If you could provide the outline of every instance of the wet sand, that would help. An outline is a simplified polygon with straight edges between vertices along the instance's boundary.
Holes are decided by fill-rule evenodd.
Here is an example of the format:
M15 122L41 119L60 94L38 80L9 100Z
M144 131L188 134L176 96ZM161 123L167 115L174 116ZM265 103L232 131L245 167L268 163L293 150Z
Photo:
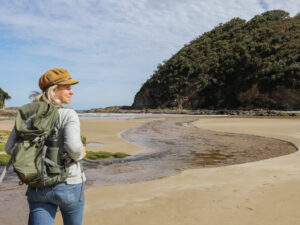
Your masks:
M171 161L178 166L178 170L203 167L213 167L229 165L261 160L288 154L294 153L297 149L294 144L270 137L268 138L255 135L227 133L202 129L192 124L192 122L197 121L199 117L190 118L184 117L179 118L168 118L164 120L148 122L126 131L120 135L129 142L148 147L146 151L140 153L141 155L154 156L163 156L165 160L164 164L171 164Z
M123 159L114 159L98 160L94 163L85 164L85 172L88 178L87 184L94 187L114 185L118 185L126 183L133 183L157 179L173 175L187 169L214 167L229 165L261 160L288 154L295 152L296 150L295 146L291 143L275 139L243 134L229 134L220 132L203 130L193 126L188 125L199 118L183 117L178 118L170 118L162 120L158 120L144 123L121 133L121 137L131 143L147 147L146 149Z
M176 175L161 179L131 184L91 188L87 190L84 224L173 224L242 224L298 224L300 220L298 213L300 196L297 192L300 186L298 175L300 171L298 164L300 157L298 152L284 156L255 162L223 167L186 170ZM288 120L279 122L277 128L281 130L279 134L275 132L274 126L268 128L268 126L279 121L278 119L269 124L269 119L262 119L258 121L252 121L253 129L249 133L269 136L294 142L299 148L300 144L300 136L295 135L300 125L300 120L294 120L291 124ZM208 129L216 129L226 127L227 119L219 119L215 121L210 119L200 119L195 125ZM85 128L95 129L90 133L96 136L86 135L88 140L105 142L96 135L96 128L101 126L101 121L94 121ZM120 145L114 151L120 151L122 140L116 137L119 132L110 134L113 140L118 140ZM236 125L247 133L247 127L241 122L249 120L245 119ZM134 146L134 150L128 146L130 153L144 149L139 146ZM55 224L62 224L59 215ZM202 124L206 121L210 121L210 124ZM228 131L232 131L231 127L227 126ZM107 133L107 141L111 138ZM82 125L84 135L84 121ZM100 147L105 149L104 145Z

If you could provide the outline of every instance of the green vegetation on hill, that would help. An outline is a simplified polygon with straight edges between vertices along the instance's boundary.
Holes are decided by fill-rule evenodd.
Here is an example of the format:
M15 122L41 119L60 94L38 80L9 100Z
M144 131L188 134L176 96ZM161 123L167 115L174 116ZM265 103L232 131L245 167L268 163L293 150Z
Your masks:
M193 109L206 108L213 109L226 108L230 109L239 108L300 109L300 94L297 90L300 86L300 13L291 18L287 12L280 10L272 10L256 16L247 22L239 18L234 18L225 24L221 24L209 32L205 33L185 46L168 60L159 65L153 75L143 85L135 97L133 108L178 108Z

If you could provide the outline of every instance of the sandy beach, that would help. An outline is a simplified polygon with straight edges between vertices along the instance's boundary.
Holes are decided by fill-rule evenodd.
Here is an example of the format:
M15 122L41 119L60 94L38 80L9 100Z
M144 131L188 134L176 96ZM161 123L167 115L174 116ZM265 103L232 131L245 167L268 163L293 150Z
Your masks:
M159 224L170 225L200 225L223 225L257 224L268 225L291 225L300 224L299 206L300 196L299 192L300 184L299 174L300 170L299 164L300 158L299 152L288 155L271 159L237 165L215 168L188 170L177 175L157 180L126 185L91 188L87 190L87 198L85 211L84 224L100 224L119 225L123 224L140 225L155 225ZM242 119L216 118L214 119L201 119L193 124L203 129L217 130L227 132L238 132L273 137L290 141L300 147L300 120L284 119ZM58 220L56 224L62 224Z
M86 119L81 121L81 130L83 135L87 137L87 142L91 142L100 143L104 146L88 146L87 149L89 151L101 151L114 152L112 153L118 152L122 152L130 154L140 151L145 147L132 144L125 141L120 138L119 135L121 132L146 122L152 121L154 119L143 119L121 120L108 120Z
M300 198L298 191L300 187L300 169L299 164L300 158L299 151L285 156L254 162L222 167L185 170L179 174L161 179L144 182L121 185L88 188L86 192L86 202L84 224L131 225L155 225L159 224L168 225L238 225L242 224L281 225L295 225L300 224L299 206ZM202 118L192 124L200 128L225 132L250 134L276 138L293 142L299 149L300 143L300 119L279 119L219 118ZM92 147L91 150L100 150L116 152L120 151L130 153L140 151L144 147L133 145L123 140L117 135L122 131L128 129L146 121L143 120L113 121L109 120L81 120L82 132L87 137L88 141L104 143L103 146ZM12 122L0 122L0 129L12 129ZM57 216L55 224L62 224L61 216Z

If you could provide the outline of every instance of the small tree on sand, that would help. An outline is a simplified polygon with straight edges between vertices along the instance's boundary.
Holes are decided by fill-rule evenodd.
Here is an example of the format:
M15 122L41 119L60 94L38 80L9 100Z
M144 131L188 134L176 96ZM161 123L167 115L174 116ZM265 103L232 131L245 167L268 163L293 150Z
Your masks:
M10 99L12 98L8 95L8 93L3 90L2 89L1 87L0 90L0 109L4 108L5 106L5 100Z

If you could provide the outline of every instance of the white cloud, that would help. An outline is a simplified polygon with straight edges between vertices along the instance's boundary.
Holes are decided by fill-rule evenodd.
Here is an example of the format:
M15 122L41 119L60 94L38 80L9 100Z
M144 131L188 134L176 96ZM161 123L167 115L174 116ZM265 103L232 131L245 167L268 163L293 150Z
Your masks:
M300 1L292 0L249 0L245 1L239 0L212 0L208 1L200 0L125 0L50 0L46 1L30 0L1 0L0 9L0 23L1 37L7 40L13 40L20 45L21 51L40 57L49 57L69 64L77 74L85 74L87 67L89 71L89 77L104 79L112 75L114 80L132 80L133 84L136 80L145 81L159 63L178 51L182 46L203 33L210 30L221 22L225 23L233 17L239 17L247 20L258 14L271 9L283 9L294 15L300 10ZM79 75L82 80L86 75ZM120 92L120 99L125 94ZM134 91L139 90L139 86Z

